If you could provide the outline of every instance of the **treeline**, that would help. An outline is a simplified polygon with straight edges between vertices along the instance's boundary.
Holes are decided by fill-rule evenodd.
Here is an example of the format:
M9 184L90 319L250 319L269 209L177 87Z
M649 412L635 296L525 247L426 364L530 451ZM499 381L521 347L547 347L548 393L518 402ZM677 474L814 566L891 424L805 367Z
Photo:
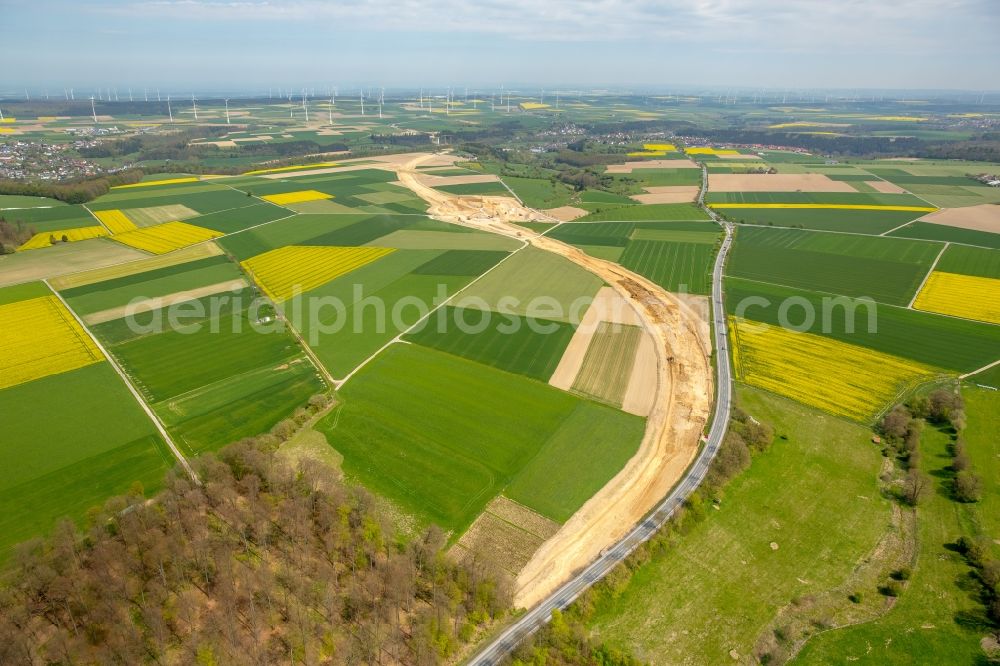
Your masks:
M416 134L374 134L370 135L370 139L373 143L389 145L416 146L423 146L431 143L430 135L421 133Z
M921 433L926 423L942 428L949 428L953 435L949 449L952 454L951 477L948 486L952 499L961 502L974 502L979 500L981 482L978 476L972 471L962 435L966 422L963 400L959 392L945 388L939 388L927 395L918 395L907 403L895 405L880 421L876 429L883 439L883 455L895 457L907 472L897 496L907 504L915 507L925 498L932 485L931 479L920 470L921 453L920 448Z
M37 664L60 663L188 663L195 664L357 663L438 664L448 659L487 622L506 612L510 605L507 583L480 563L456 563L444 554L445 537L435 528L410 541L398 538L367 491L332 480L330 470L306 463L294 470L275 451L276 437L269 435L232 445L195 461L202 485L177 472L168 474L163 492L145 502L139 488L91 513L83 531L64 521L49 538L21 544L6 571L7 585L0 589L0 663Z
M789 133L783 134L762 131L733 129L695 130L697 134L715 143L730 144L774 144L805 149L815 154L844 155L873 158L880 156L909 156L933 159L957 159L973 161L997 161L1000 157L1000 141L987 137L965 141L928 141L914 137L831 136Z
M0 255L11 253L18 247L35 235L35 229L31 226L19 220L13 221L9 221L5 216L0 216Z
M951 441L948 448L951 458L951 464L941 470L943 487L953 501L961 503L975 503L981 498L981 480L972 467L963 436L966 420L963 400L959 391L941 388L896 406L885 415L877 426L886 444L882 454L897 456L906 469L906 476L897 497L912 506L917 506L932 489L932 479L919 470L920 460L920 435L925 423L951 433ZM992 540L987 536L971 537L964 535L945 547L961 553L972 570L971 587L962 589L974 594L985 608L986 620L993 625L994 630L1000 629L1000 561L993 557ZM884 594L898 597L902 583L910 577L908 568L882 588Z
M105 194L115 185L131 184L140 181L144 174L144 170L130 169L124 171L92 178L74 180L60 183L48 182L32 182L9 180L0 180L0 195L18 195L44 197L51 198L71 204L77 204L84 203Z
M604 644L591 637L588 625L601 604L615 601L625 589L638 569L666 554L681 536L688 533L696 524L704 520L711 505L721 501L726 485L750 466L753 457L767 450L775 438L771 425L758 421L738 407L733 410L727 434L702 483L664 525L654 537L640 546L601 581L585 592L564 612L554 612L550 623L521 643L507 660L509 666L632 666L642 663L632 655Z
M778 134L771 132L734 129L720 129L716 130L703 130L698 133L713 143L728 144L774 144L805 149L813 153L837 155L847 155L871 157L881 155L909 155L926 146L925 142L917 138L887 137L837 136L800 134Z

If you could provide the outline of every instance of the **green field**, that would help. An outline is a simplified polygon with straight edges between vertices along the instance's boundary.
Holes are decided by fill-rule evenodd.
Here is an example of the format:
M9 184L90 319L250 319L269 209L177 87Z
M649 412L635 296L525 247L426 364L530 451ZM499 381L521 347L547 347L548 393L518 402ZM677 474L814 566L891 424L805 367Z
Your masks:
M557 522L564 522L615 475L635 453L643 436L645 425L645 419L586 401L581 401L556 432L544 443L539 451L524 467L504 491L506 496Z
M982 323L881 304L873 306L874 319L870 318L870 309L864 305L850 300L846 303L828 301L824 308L824 294L728 277L725 282L726 311L751 320L780 325L780 309L787 299L795 299L785 316L795 326L802 325L805 315L803 305L807 303L816 318L808 332L825 335L841 341L866 347L958 373L973 371L996 360L1000 346L1000 327ZM845 305L855 305L849 311Z
M513 315L502 315L487 311L446 306L435 313L422 325L406 336L407 340L507 371L527 376L543 382L548 381L559 362L575 330L571 324L541 319L530 322L526 318Z
M633 240L626 248L618 261L621 265L642 275L670 291L679 291L696 294L709 294L711 287L712 262L715 252L714 244L699 242L676 242L645 240Z
M650 236L680 234L685 235L692 232L706 234L699 240L712 243L721 229L715 222L683 221L676 222L604 222L568 223L562 224L547 235L574 245L607 246L625 247L633 239L641 240Z
M143 208L174 204L183 205L203 215L246 206L254 201L245 194L221 185L198 184L189 187L180 185L143 188L110 193L88 203L87 207L95 211L114 209Z
M211 325L204 324L195 332L180 328L138 338L112 347L109 351L118 358L139 389L150 402L160 402L227 378L245 373L264 365L277 366L287 362L301 352L292 337L286 334L254 331L245 311L236 321L244 330L238 331L227 321L219 322L219 330L213 333Z
M219 240L219 244L229 253L241 261L282 246L302 244L312 239L342 228L361 223L366 220L371 219L371 215L360 213L353 215L298 215L270 223L263 226L231 234Z
M107 309L125 305L135 298L155 298L208 285L235 280L243 276L238 268L224 256L215 256L66 290L61 294L78 314L85 315Z
M292 215L289 210L267 203L251 199L252 203L240 207L204 215L187 220L191 224L228 234L266 223Z
M980 248L952 245L944 252L935 268L936 271L948 272L983 277L1000 279L1000 251Z
M706 196L706 203L799 203L814 204L857 205L909 206L928 207L928 202L909 194L827 192L796 192L709 192Z
M562 321L579 320L589 304L588 299L595 295L602 283L599 278L561 257L538 249L529 247L516 253L463 293L461 299L469 306L496 310L502 305L501 300L506 298L510 313Z
M630 649L637 658L648 663L733 664L728 652L734 650L748 662L758 638L775 616L795 598L821 594L846 582L861 558L874 548L890 518L890 503L878 493L877 478L882 458L870 443L868 430L765 393L739 386L738 401L755 418L773 425L778 436L769 451L757 457L749 470L731 482L726 489L718 512L704 507L708 516L682 536L674 537L671 548L637 570L629 584L615 597L601 597L591 627L599 640Z
M424 230L415 228L415 224L374 239L367 243L372 246L406 249L491 250L511 251L519 247L519 243L512 239L498 235L475 231L467 233L439 230Z
M966 229L939 224L916 221L888 234L892 236L940 241L946 241L995 249L1000 249L1000 234Z
M920 212L822 209L766 209L749 208L745 209L722 209L717 212L730 220L740 223L869 234L877 235L892 230L925 214Z
M0 490L0 558L4 557L13 544L51 528L56 518L66 515L80 521L89 507L100 504L111 495L125 492L136 480L153 492L160 486L163 473L175 462L151 423L108 362L102 362L0 390L0 413L4 413L3 440L0 456L4 471Z
M504 176L503 181L522 201L527 206L538 209L554 208L567 205L574 191L569 186L557 181L553 182L547 179Z
M435 186L436 189L449 193L459 195L501 196L510 196L510 192L501 182L485 182L481 183L470 183L451 185L445 185Z
M950 478L947 435L933 428L924 428L921 444L921 468L932 478L933 490L918 508L917 560L906 588L888 613L873 622L831 631L817 636L807 643L794 663L801 664L828 664L839 659L861 664L913 664L916 654L923 663L948 664L982 664L979 642L987 629L980 624L981 606L964 588L970 570L961 555L948 547L961 535L970 533L969 526L976 523L977 508L973 505L959 505L949 498L944 486Z
M627 221L656 220L660 221L683 220L709 220L708 215L695 204L684 204L659 204L623 206L592 213L577 220L578 222L599 221Z
M64 202L54 199L43 197L16 195L0 195L0 210L8 209L42 208L67 206Z
M414 324L444 299L454 294L474 277L460 274L454 260L441 260L447 253L440 250L398 250L378 261L364 266L283 304L282 308L294 323L318 358L334 377L343 377L396 336ZM438 265L430 269L451 272L438 274L416 272L432 264Z
M899 305L907 305L942 248L940 244L920 241L782 229L743 227L738 230L735 246L727 265L727 275L789 286L851 296L868 296L880 302Z
M58 206L39 208L28 208L17 210L0 210L0 217L13 225L20 223L38 233L57 231L72 228L96 225L100 223L82 206L72 206L63 204Z
M303 405L310 396L324 391L324 385L290 333L265 327L257 330L251 321L248 300L239 307L230 307L226 313L216 317L202 317L183 320L184 326L142 336L118 335L119 341L108 348L184 449L191 454L214 449L231 441L265 431Z
M338 394L344 406L320 421L317 427L344 458L344 472L393 501L423 522L435 522L444 529L460 533L481 511L564 427L579 434L581 426L572 418L582 399L535 381L417 345L394 345L364 368ZM591 484L596 475L612 476L617 470L607 468L607 460L581 458L573 462L574 470L584 470L581 483ZM553 503L549 492L539 491L547 511L573 512L575 503L586 499L582 485L564 497L567 504ZM621 426L603 434L627 440L635 435L634 421L626 418ZM537 464L550 466L567 444L558 444ZM531 488L517 493L518 499L534 509ZM611 420L615 410L605 408L599 419ZM580 447L579 437L567 437Z

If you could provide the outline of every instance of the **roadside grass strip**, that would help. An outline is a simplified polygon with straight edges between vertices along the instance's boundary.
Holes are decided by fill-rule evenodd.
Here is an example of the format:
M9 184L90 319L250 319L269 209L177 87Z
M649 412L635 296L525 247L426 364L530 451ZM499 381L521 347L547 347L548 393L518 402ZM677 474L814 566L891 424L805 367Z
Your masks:
M320 162L316 163L273 168L253 170L245 172L241 175L248 176L275 173L322 168L327 168L339 166L338 162Z
M177 221L113 235L113 239L126 245L156 254L165 254L172 251L222 236L223 233Z
M241 262L241 266L248 272L270 298L277 302L285 301L297 294L307 292L336 278L377 260L393 252L393 248L366 247L291 246L287 246L266 252Z
M0 390L51 375L77 369L103 360L103 356L89 336L55 296L43 296L0 306Z
M915 309L992 323L1000 325L1000 279L933 271L913 303Z
M93 211L94 216L106 227L110 230L112 234L118 234L133 231L138 228L127 216L125 213L117 209L109 209L111 210Z
M183 177L181 178L177 178L151 181L147 181L131 184L114 186L109 189L115 190L132 189L137 188L175 184L198 182L200 178L196 177Z
M335 198L334 196L326 193L315 190L304 190L298 191L267 195L260 197L264 200L277 205L294 204Z
M792 399L835 415L866 423L872 422L883 408L920 383L943 373L938 369L894 356L820 336L737 318L730 316L729 325L735 343L733 361L737 378L746 383Z
M104 227L97 225L84 227L66 229L50 232L44 232L38 233L18 248L19 251L24 250L38 249L48 247L62 241L71 242L90 239L109 235Z
M906 206L863 204L827 204L805 203L710 203L708 208L717 209L825 209L848 210L893 211L920 212L934 212L938 210L936 207Z

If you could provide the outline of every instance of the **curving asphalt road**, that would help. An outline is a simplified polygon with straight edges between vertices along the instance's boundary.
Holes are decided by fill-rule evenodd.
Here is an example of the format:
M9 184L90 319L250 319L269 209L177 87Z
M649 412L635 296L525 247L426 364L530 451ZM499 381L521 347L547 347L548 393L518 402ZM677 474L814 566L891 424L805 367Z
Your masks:
M722 289L723 270L732 241L732 225L722 220L710 209L704 206L704 196L707 189L707 170L702 164L702 185L697 202L712 218L723 226L726 235L716 259L713 271L712 302L713 329L716 351L716 373L717 401L711 428L701 450L683 478L654 510L613 546L604 550L598 558L536 606L529 610L471 658L468 663L475 666L492 666L499 663L525 638L549 621L553 610L565 608L587 589L606 575L640 545L651 538L703 480L727 430L731 410L732 384L730 373L730 352L727 340L727 330Z

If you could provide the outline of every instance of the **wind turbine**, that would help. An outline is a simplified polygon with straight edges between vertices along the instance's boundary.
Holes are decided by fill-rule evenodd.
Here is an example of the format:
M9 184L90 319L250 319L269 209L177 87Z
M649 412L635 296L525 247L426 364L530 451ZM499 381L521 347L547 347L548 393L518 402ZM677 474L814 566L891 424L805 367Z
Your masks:
M361 90L360 97L361 111L361 115L364 116L365 115L364 102L364 93L362 88Z
M131 87L128 89L129 93L129 100L131 104L134 101L133 98L132 88Z
M305 116L305 121L307 124L309 120L308 113L307 98L305 90L303 90L302 97L302 106L304 110Z
M495 92L491 94L491 111L495 112L495 100L496 94Z
M4 119L2 111L2 108L0 108L0 121L1 123Z
M328 121L331 126L333 125L333 118L332 116L334 104L334 94L332 90L331 91L330 104L328 108Z
M148 88L144 87L144 101L147 102L149 101L148 96Z
M229 99L225 99L225 109L227 125L230 125L230 119L228 103Z
M157 88L157 101L159 102L161 101L160 92L159 88Z
M93 94L90 98L91 103L92 107L92 112L94 123L97 124L98 120L97 121L96 110L94 101L94 97Z
M75 100L74 89L72 88L70 88L70 100L73 101Z
M170 101L170 96L168 93L167 98L167 103L169 119L172 125L174 121L172 115L172 111Z
M423 92L422 88L420 88L419 101L419 108L423 109L424 107Z

